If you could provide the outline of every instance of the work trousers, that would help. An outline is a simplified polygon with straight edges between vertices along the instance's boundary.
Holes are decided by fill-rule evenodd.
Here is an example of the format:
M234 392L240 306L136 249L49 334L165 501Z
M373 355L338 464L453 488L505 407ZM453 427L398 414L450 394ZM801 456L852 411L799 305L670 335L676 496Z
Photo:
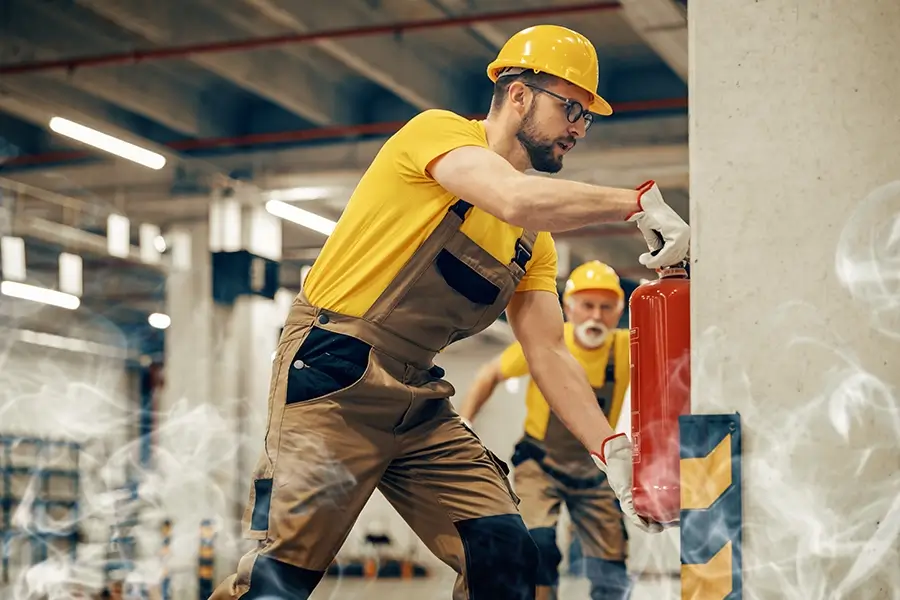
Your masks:
M246 536L259 541L257 547L242 558L236 573L223 582L210 598L214 600L234 599L305 600L322 578L374 490L378 488L432 552L459 574L454 589L453 600L527 600L534 599L538 556L536 546L519 515L506 464L487 449L463 423L445 396L447 385L435 371L402 360L403 344L395 340L389 353L352 335L321 329L313 320L293 324L282 337L273 371L265 451L254 474L250 501L244 519Z

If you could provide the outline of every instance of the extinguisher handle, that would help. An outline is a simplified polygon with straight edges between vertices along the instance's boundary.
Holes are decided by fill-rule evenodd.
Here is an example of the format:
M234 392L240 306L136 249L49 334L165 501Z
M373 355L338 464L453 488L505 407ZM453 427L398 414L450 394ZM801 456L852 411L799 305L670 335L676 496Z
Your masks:
M651 256L655 256L663 249L665 242L664 238L658 230L653 230L653 232L656 236L660 244L659 248L651 251Z
M651 251L651 255L656 256L663 248L665 242L663 237L658 230L653 230L653 232L656 236L660 244L660 248ZM679 267L684 268L689 268L689 261L687 257L675 265L669 265L668 269L669 268L675 268Z

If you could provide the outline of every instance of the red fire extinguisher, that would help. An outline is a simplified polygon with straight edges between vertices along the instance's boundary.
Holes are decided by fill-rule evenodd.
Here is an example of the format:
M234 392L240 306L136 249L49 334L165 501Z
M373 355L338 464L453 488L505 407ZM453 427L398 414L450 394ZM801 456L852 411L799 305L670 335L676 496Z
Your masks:
M686 265L658 270L659 278L636 288L629 299L631 359L631 390L633 458L633 503L637 514L664 524L676 525L680 517L680 474L679 415L690 414L690 308L689 277Z

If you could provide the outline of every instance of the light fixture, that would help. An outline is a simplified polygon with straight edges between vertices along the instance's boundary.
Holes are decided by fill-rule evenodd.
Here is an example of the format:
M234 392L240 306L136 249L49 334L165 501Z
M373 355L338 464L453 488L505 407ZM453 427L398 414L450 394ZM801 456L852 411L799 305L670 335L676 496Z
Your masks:
M0 284L0 293L7 296L41 303L71 310L77 309L80 305L80 299L76 296L54 290L13 281L2 281Z
M334 192L333 188L313 186L304 186L284 189L272 190L265 192L264 197L268 200L276 200L285 202L298 201L309 201L321 199L331 196Z
M167 248L167 244L165 238L161 235L156 235L153 241L153 245L157 252L162 253L166 252Z
M99 149L132 161L154 170L158 170L164 167L167 159L162 155L61 117L53 117L49 123L50 130Z
M164 330L168 328L171 324L171 319L168 315L160 313L153 313L149 315L148 320L149 325L154 328Z
M270 214L316 231L325 235L330 235L336 226L336 222L316 214L278 200L269 200L266 204L266 209Z

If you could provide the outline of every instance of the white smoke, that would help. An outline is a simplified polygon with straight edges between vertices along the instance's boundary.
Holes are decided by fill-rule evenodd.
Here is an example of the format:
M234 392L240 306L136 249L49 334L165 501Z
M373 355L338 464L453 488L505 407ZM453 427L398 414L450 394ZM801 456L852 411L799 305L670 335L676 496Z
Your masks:
M836 254L836 275L853 300L843 304L832 295L820 304L790 300L777 308L761 307L753 336L766 342L754 347L733 342L722 328L709 327L693 340L695 394L702 395L703 413L731 413L739 406L743 429L744 597L749 599L858 600L900 598L900 381L889 367L900 354L900 226L900 181L878 189L860 204L841 235ZM772 369L771 365L792 365L794 370ZM781 398L773 390L786 390Z

